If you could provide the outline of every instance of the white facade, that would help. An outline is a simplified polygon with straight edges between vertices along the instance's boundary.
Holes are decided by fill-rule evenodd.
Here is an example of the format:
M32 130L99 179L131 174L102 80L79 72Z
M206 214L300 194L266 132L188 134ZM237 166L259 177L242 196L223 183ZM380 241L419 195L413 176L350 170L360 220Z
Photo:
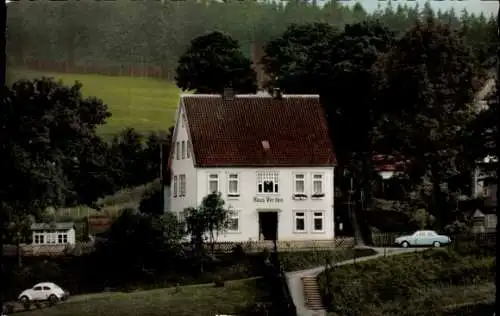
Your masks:
M198 207L205 196L214 191L220 192L228 207L233 213L231 228L219 235L218 241L253 241L272 238L272 231L277 231L277 240L329 240L334 238L334 167L272 168L267 167L245 168L241 167L235 168L226 167L220 168L196 168L189 138L189 128L181 107L174 132L171 160L172 181L170 187L165 187L165 198L170 198L170 210L179 215L186 207ZM277 218L277 225L273 224Z
M37 230L33 230L32 235L33 245L75 245L76 241L75 232L75 228L69 229L55 229Z

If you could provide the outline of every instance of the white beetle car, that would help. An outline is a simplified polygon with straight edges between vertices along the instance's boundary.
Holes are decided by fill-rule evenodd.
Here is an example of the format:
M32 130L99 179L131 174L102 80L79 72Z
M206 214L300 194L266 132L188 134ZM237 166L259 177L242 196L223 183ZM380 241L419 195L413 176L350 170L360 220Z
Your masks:
M55 284L50 282L37 283L33 288L25 290L19 295L18 299L22 303L33 301L44 301L48 300L52 302L56 302L61 300L65 300L70 294L62 289L62 288Z

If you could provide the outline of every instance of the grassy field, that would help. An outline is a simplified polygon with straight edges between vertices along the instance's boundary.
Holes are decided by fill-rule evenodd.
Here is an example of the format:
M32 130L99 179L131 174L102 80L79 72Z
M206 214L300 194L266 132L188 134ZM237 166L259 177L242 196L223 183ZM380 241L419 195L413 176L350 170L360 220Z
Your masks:
M104 136L109 136L127 127L133 127L142 132L166 130L173 124L176 109L178 105L180 90L173 84L159 79L110 76L87 74L49 73L23 69L9 69L13 80L24 79L30 79L43 76L52 77L68 85L78 81L82 83L84 96L96 96L109 106L112 116L106 125L100 128L99 132Z
M68 302L49 308L33 311L20 313L19 316L71 316L75 315L84 316L99 316L110 315L131 316L139 315L144 316L169 315L182 316L228 314L236 314L262 297L268 296L261 289L258 278L226 282L225 286L217 288L212 284L208 285L196 285L128 293L104 293L78 296L71 298Z

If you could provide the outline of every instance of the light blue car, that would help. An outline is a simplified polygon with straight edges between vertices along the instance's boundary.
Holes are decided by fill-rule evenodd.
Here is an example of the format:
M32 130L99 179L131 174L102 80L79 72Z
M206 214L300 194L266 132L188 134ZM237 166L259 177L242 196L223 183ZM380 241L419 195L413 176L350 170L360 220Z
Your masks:
M413 246L428 246L439 247L442 245L448 245L451 241L450 237L443 235L438 235L435 231L427 230L421 230L417 231L411 235L402 236L395 238L395 244L405 248Z

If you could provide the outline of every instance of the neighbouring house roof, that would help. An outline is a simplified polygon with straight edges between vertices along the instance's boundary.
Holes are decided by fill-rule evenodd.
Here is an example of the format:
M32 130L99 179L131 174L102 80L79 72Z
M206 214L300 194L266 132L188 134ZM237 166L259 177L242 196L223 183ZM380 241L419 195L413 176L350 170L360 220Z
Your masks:
M318 95L283 95L282 99L277 99L271 96L261 95L235 95L232 100L226 100L220 95L181 95L181 106L184 106L196 165L200 167L234 166L238 167L265 166L333 166L336 162L335 156L324 113Z
M373 156L373 166L376 172L380 172L395 171L399 172L404 171L406 166L406 162L404 158L390 155L385 155L374 153Z
M59 222L57 223L35 223L31 225L31 230L69 230L75 227L73 222Z

